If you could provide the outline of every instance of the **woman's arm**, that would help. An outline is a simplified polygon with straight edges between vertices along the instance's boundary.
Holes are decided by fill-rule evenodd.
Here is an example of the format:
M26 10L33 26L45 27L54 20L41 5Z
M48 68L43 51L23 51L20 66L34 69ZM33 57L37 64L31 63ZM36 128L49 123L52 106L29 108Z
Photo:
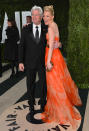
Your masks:
M52 66L51 61L52 54L54 46L53 43L54 45L54 32L52 28L53 27L49 27L48 31L49 41L49 49L47 61L47 66L48 70L51 70Z

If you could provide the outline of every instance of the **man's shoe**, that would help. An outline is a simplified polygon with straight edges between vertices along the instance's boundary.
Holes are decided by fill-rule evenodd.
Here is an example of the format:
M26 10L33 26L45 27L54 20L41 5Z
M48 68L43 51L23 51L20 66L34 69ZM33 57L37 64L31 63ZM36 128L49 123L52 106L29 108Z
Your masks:
M34 119L34 112L30 112L27 116L27 120L32 123Z

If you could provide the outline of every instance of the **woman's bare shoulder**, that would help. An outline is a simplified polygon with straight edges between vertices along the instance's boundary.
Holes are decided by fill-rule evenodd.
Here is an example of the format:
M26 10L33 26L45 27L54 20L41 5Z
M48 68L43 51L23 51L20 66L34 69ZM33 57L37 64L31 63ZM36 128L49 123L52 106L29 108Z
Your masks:
M53 23L53 27L57 27L56 28L58 27L56 23L54 21Z
M54 22L53 28L56 36L59 36L59 32L58 25Z
M48 32L53 32L54 30L52 25L48 27Z
M48 29L49 34L50 32L54 34L56 37L56 35L59 36L59 32L57 24L54 22L52 23L51 23Z

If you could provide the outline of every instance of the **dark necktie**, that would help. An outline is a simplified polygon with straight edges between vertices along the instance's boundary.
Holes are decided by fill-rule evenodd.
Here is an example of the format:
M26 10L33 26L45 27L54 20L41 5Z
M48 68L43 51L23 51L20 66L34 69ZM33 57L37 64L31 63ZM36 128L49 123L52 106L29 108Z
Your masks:
M36 43L39 43L39 33L38 26L36 26L36 30L35 35Z

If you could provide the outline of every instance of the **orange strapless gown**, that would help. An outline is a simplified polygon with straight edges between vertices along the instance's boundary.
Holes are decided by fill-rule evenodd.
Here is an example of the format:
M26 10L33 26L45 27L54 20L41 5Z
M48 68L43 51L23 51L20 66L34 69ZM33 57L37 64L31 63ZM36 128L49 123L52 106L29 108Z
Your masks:
M71 77L66 64L64 59L59 49L54 49L52 54L52 58L51 60L53 64L53 68L48 72L46 72L47 90L47 102L45 107L45 111L42 113L42 117L43 121L48 122L54 121L58 122L62 124L67 124L65 123L70 122L73 127L76 127L77 125L77 124L74 119L78 120L81 119L81 115L80 114L74 107L74 105L78 106L82 105L82 103L78 93L78 89ZM49 49L50 48L46 47L45 60L45 65L47 62L47 58ZM55 41L59 41L59 38L57 37L55 37ZM48 34L46 35L47 39L47 45L48 43Z

